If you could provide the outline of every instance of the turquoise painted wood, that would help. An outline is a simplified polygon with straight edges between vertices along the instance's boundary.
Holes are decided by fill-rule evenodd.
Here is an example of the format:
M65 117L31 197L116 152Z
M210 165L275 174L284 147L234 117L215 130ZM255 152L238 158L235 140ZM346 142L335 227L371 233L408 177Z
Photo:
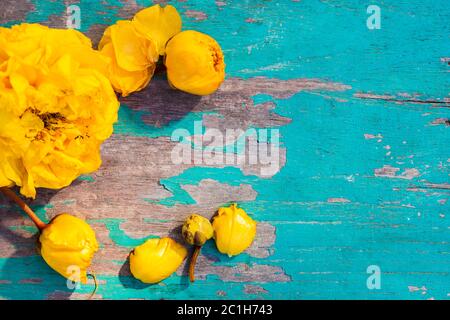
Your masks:
M100 285L96 298L112 299L448 299L450 295L450 149L450 23L450 4L447 0L355 1L346 0L326 1L231 1L169 0L183 15L183 29L196 29L216 37L224 50L227 66L227 80L222 90L212 97L192 102L193 109L180 108L167 87L163 76L157 76L146 91L122 100L119 119L113 136L104 148L104 166L98 174L82 177L72 186L57 193L42 191L33 205L42 218L48 219L59 212L66 211L83 215L96 229L102 248L94 264ZM195 211L212 215L215 208L236 200L261 225L254 249L231 259L218 253L212 241L204 247L198 268L199 280L190 285L183 269L160 285L145 286L129 276L126 253L150 236L176 235L176 227L188 213ZM177 128L194 129L194 121L203 120L207 126L278 129L285 158L276 174L267 179L237 166L169 166L170 159L157 155L171 146L170 137ZM34 251L35 229L16 207L1 199L0 218L0 299L82 299L93 290L91 284L70 291L64 279L53 272ZM0 19L3 26L28 21L64 28L66 7L74 3L81 8L81 30L97 42L105 27L119 19L128 18L151 1L32 1L2 1ZM381 7L381 30L369 30L366 25L367 7L372 4ZM367 268L374 265L380 268L380 289L369 289Z

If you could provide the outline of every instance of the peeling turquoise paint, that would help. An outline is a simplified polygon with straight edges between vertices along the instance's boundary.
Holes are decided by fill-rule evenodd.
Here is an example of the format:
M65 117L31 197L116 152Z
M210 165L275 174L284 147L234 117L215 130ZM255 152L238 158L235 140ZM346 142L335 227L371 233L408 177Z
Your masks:
M95 180L95 178L91 175L83 175L77 178L79 179L76 180L90 182L94 182Z
M181 188L180 180L175 181L171 178L167 179L161 179L160 184L166 189L174 195L166 198L159 200L153 202L169 207L173 206L178 203L181 203L190 205L195 204L194 200L186 191Z
M119 111L119 119L114 128L114 134L140 136L152 138L162 137L170 137L175 129L180 128L184 128L188 130L193 130L195 121L201 121L204 114L212 115L216 113L212 112L205 113L195 112L188 113L183 119L172 121L165 126L157 127L148 125L141 119L145 115L150 115L150 113L145 111L136 111L131 109L125 105L122 104Z
M141 244L147 240L153 238L157 238L156 236L149 234L146 238L138 239L132 238L125 234L120 225L126 221L122 219L92 219L87 222L92 223L103 223L109 231L109 237L115 244L119 246L132 248L137 246Z
M47 216L47 210L52 209L54 206L52 204L40 205L32 205L34 204L30 205L31 208L42 221L48 221ZM22 212L18 209L17 208L18 212ZM22 214L24 215L23 212Z
M21 230L26 232L30 234L35 234L39 231L38 230L35 226L13 226L9 227L9 229L14 231L17 230Z
M179 204L194 205L195 201L181 186L211 179L232 185L249 184L257 193L257 200L239 203L254 219L276 226L276 241L268 258L254 258L247 254L232 258L219 254L211 241L202 250L203 254L213 257L215 266L232 266L238 263L262 264L280 268L292 281L260 283L224 281L214 274L189 286L187 277L173 276L159 285L145 286L131 277L98 275L99 280L106 282L97 293L105 298L118 299L141 297L152 299L232 299L255 298L244 293L245 285L259 285L268 292L256 297L279 299L428 299L447 299L450 292L449 225L450 202L448 191L426 189L426 183L449 183L449 128L444 125L431 126L430 122L436 118L450 118L449 108L433 108L427 105L360 100L352 95L360 91L384 94L417 93L426 98L447 98L450 79L447 65L440 60L450 53L449 31L450 9L447 1L399 1L382 5L382 30L370 31L365 27L366 9L371 1L228 1L220 8L200 0L182 2L173 2L182 12L192 9L204 12L209 18L200 22L184 17L185 29L196 28L214 36L225 50L228 77L249 78L263 76L281 79L318 78L352 85L352 91L323 94L347 100L343 102L310 93L299 93L287 99L276 99L266 94L254 95L255 109L260 103L273 102L276 106L274 112L291 119L291 123L280 127L282 145L287 148L287 164L271 180L245 175L237 168L216 169L196 167L160 182L173 195L161 200L145 200L168 206ZM65 287L66 280L56 274L37 255L31 257L0 259L0 280L6 279L12 283L0 283L0 297L11 299L42 299L56 291L68 296L72 293ZM115 129L116 134L150 137L170 136L175 128L190 128L206 113L189 113L183 119L159 128L150 127L141 120L144 113L122 105ZM112 1L106 8L97 1L80 1L81 10L105 12L106 15L83 16L82 31L87 31L93 24L109 24L118 19L115 15L123 5L122 1ZM120 228L123 219L90 220L89 223L105 223L112 241L119 246L131 248L146 240L129 238ZM37 11L29 13L27 22L40 22L66 11L62 3L47 1L33 1ZM407 179L375 177L374 171L386 165L399 168L399 174L409 168L417 169L420 176ZM367 290L368 265L379 265L382 272L382 289ZM43 220L51 205L32 207ZM42 283L22 284L21 280L32 277L42 279ZM328 203L329 198L346 198L349 203ZM82 286L76 293L89 294L93 286ZM408 286L426 287L427 291L410 291ZM380 139L365 139L364 134L382 135ZM36 231L31 227L15 227L30 232ZM412 187L424 188L422 192L410 191ZM91 183L93 177L87 176L80 179ZM248 18L255 19L255 23L244 22ZM136 1L142 6L150 1Z

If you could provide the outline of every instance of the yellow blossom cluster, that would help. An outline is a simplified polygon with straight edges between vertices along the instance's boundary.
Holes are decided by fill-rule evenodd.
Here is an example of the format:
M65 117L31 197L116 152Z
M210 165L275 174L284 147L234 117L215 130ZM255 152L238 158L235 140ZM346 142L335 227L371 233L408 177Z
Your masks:
M99 49L106 57L110 58L109 71L109 77L114 89L124 97L147 86L153 75L160 56L164 56L164 63L167 70L167 77L172 87L196 95L207 95L216 91L225 78L225 66L223 53L218 43L211 37L203 33L192 30L181 31L182 25L182 20L176 9L170 5L162 7L158 4L142 10L137 13L132 20L121 20L106 29L99 45Z

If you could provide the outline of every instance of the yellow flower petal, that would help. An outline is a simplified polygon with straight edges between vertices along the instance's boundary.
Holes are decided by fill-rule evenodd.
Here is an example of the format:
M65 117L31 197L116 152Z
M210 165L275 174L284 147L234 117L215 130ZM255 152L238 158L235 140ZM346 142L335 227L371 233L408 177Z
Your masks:
M110 71L109 76L110 81L115 91L119 93L123 96L127 96L131 93L138 91L146 87L151 79L153 75L155 68L155 64L152 64L148 67L143 70L133 71L128 71L120 67L117 63L115 59L115 54L114 49L111 43L108 43L103 46L101 53L111 58L109 68Z
M115 25L111 26L111 42L113 45L117 63L120 67L128 71L137 71L144 70L153 64L158 60L158 56L155 45L154 43L138 34L132 23L129 21L118 21Z
M130 255L130 268L134 277L145 283L156 283L165 279L177 270L187 255L187 251L185 247L179 244L170 238L164 238L160 239L149 239L143 244L135 248Z
M229 207L219 208L217 215L213 219L214 237L218 250L222 253L232 256L240 254L250 246L254 239L256 234L256 222L248 216L244 209L238 208L236 204L233 204Z
M158 4L155 5L140 11L135 15L132 21L137 30L146 37L156 42L157 50L160 55L164 55L167 41L172 37L181 31L182 23L181 18L175 7L168 5L162 7Z

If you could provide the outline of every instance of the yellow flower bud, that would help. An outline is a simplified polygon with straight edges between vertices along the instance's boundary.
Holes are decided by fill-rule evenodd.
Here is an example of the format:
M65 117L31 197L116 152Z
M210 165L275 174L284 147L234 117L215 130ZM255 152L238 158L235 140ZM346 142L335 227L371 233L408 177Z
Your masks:
M158 4L157 4L140 11L135 15L132 21L136 29L145 37L152 40L156 43L157 50L160 55L164 54L167 41L172 37L181 31L182 22L180 16L175 7L168 5L162 7Z
M240 208L237 208L237 204L233 204L229 207L219 208L217 215L213 219L214 236L218 250L222 253L232 256L240 254L250 246L254 239L256 234L256 222L248 216L244 210Z
M87 283L87 269L90 265L95 252L98 250L98 245L94 231L85 221L71 215L63 213L57 216L43 229L39 239L41 246L41 255L49 266L63 276L72 279L78 279L83 283Z
M165 65L167 69L167 74L170 84L179 90L198 95L207 95L215 92L223 81L225 76L225 66L223 53L218 43L211 37L205 34L191 30L178 33L167 43L166 52Z
M211 224L209 220L201 216L196 214L192 214L186 220L182 227L182 233L183 237L188 244L198 246L202 246L208 240L212 238L213 234L213 229Z
M195 268L196 262L202 246L206 243L205 242L212 238L213 234L213 229L211 224L209 220L197 214L191 214L186 220L182 227L182 235L185 240L188 244L195 245L194 251L190 260L189 271L189 277L191 282L195 282Z
M143 282L148 284L157 283L167 278L176 271L186 257L187 253L186 248L170 238L167 237L159 239L149 239L143 244L135 248L130 255L130 269L133 276Z

